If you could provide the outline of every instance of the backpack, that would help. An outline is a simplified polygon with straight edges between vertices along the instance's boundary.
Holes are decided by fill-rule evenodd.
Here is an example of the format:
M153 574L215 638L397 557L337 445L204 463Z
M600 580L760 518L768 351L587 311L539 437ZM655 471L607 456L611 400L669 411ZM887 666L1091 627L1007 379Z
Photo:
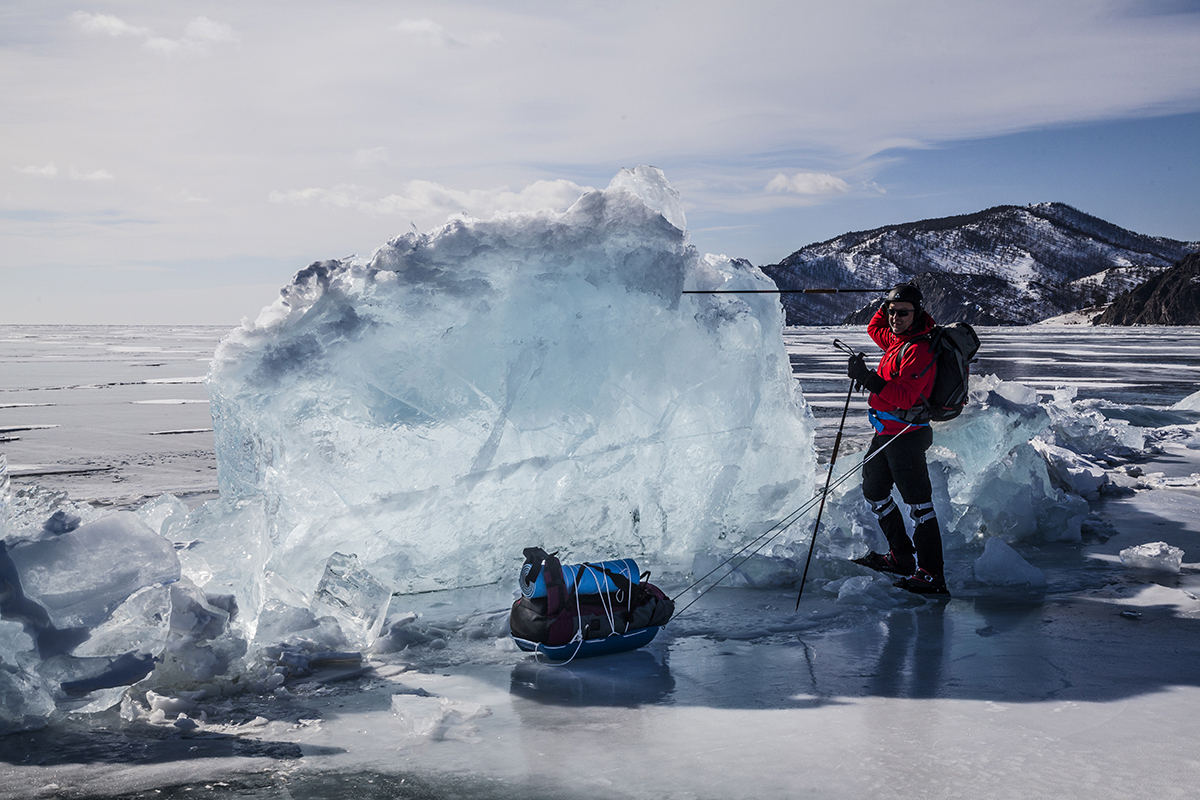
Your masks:
M958 417L969 398L969 382L970 366L980 346L980 340L972 326L964 322L956 322L946 326L935 326L929 333L914 339L927 339L934 359L930 366L936 365L935 381L930 394L924 403L904 412L892 412L898 417L908 422L947 421ZM912 341L901 349L901 359Z
M601 564L562 565L555 554L549 554L540 548L525 548L526 564L522 571L522 581L532 583L543 576L545 589L541 596L522 596L515 601L510 612L510 631L514 637L550 646L561 646L577 640L603 639L613 634L626 634L642 628L664 625L674 612L674 603L657 587L646 582L649 573L643 573L635 582ZM597 586L583 577L588 572L598 573L611 588L601 586L601 592L581 594L575 590L580 587Z

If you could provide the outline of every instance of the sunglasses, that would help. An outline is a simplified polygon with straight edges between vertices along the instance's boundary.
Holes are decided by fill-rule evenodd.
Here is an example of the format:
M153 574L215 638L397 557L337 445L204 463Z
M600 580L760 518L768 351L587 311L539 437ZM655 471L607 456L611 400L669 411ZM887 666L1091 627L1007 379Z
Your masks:
M906 317L913 313L911 309L894 309L890 308L885 312L891 316L896 316L902 318Z

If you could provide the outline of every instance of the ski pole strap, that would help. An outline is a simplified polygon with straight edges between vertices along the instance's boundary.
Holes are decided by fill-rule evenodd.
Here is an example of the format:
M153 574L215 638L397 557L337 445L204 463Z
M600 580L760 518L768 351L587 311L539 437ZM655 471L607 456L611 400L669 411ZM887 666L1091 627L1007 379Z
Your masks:
M882 420L889 420L898 422L902 422L912 428L921 427L929 427L929 423L920 423L910 422L887 412L882 411L872 408L868 412L868 417L872 426L878 434L883 434L884 430L884 424Z

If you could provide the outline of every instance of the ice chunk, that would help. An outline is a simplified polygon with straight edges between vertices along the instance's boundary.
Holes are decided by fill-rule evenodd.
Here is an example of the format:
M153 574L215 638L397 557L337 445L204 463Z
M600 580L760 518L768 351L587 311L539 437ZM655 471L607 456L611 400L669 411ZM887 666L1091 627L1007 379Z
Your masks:
M1077 453L1097 459L1113 457L1126 458L1142 452L1146 446L1146 432L1141 428L1130 424L1127 420L1107 418L1094 404L1098 401L1075 402L1077 389L1071 387L1055 391L1052 400L1045 407L1052 420L1053 443L1067 448Z
M240 621L248 636L254 636L259 611L270 586L274 586L273 596L305 608L309 601L283 579L265 568L271 552L271 540L266 535L265 512L261 504L252 502L231 505L220 502L210 502L194 510L186 519L171 527L171 538L184 544L177 551L182 575L210 595L230 595L241 612Z
M389 588L376 579L360 565L357 556L335 553L327 560L324 574L315 591L312 606L316 614L327 613L335 618L348 638L362 646L370 644L379 634L386 616L392 592Z
M37 673L7 660L0 651L0 736L12 733L40 728L45 726L56 709L54 694L56 687ZM20 627L9 623L0 622L0 627Z
M155 532L166 537L172 537L172 528L184 522L190 513L188 507L172 494L164 494L144 504L136 513Z
M1119 555L1122 563L1128 567L1171 573L1180 573L1184 554L1182 549L1170 545L1164 542L1152 542L1121 550Z
M116 657L132 650L158 656L166 645L171 620L171 588L160 584L139 589L117 607L108 619L92 630L89 638L73 650L73 655L81 657L99 656Z
M166 696L150 690L146 694L146 702L152 711L160 711L168 715L176 715L196 710L198 706L198 701L204 699L205 691L179 692L177 696Z
M978 535L1001 536L1010 542L1035 536L1052 541L1079 541L1082 522L1089 510L1085 499L1054 487L1045 462L1030 442L1050 427L1049 412L1036 403L1036 394L988 375L971 381L971 402L960 417L935 427L935 446L930 452L931 477L942 470L953 511L948 527L970 540Z
M889 608L900 604L901 600L897 597L888 580L875 576L856 575L843 578L833 581L823 587L824 591L837 594L837 603L880 608Z
M222 575L221 556L239 572L231 589L250 616L271 597L260 576L273 571L307 592L313 590L331 553L356 552L364 568L398 592L471 585L509 577L530 542L550 542L563 558L633 558L685 563L701 549L755 535L811 496L813 461L812 416L798 391L783 344L781 305L772 295L682 295L685 288L774 288L768 278L746 262L699 254L686 243L681 205L658 169L623 172L604 192L589 192L566 212L452 221L434 233L398 236L368 259L323 262L302 270L272 308L223 340L207 380L213 410L220 490L237 541L222 533L232 553L203 533L192 536L210 543L184 555L184 570Z
M11 481L9 473L6 455L0 452L0 539L5 536L10 503L11 501Z
M1200 412L1200 391L1196 391L1171 406L1171 410L1178 411L1195 411Z
M179 566L171 544L154 533L131 512L118 512L63 534L23 542L9 550L0 541L0 569L6 589L0 601L6 621L3 628L20 627L22 637L0 636L0 669L7 670L0 696L0 725L31 726L31 703L40 703L37 682L43 681L72 695L95 693L84 709L103 710L119 700L121 692L107 690L128 685L146 676L167 645L171 608L169 583L179 578ZM24 687L33 700L6 691L11 687Z
M1057 485L1069 491L1088 499L1097 499L1102 487L1108 483L1108 477L1104 467L1066 448L1051 444L1040 439L1034 439L1031 443L1046 461L1052 477Z
M491 712L487 706L464 701L455 701L448 698L431 696L423 692L419 694L398 694L392 696L392 710L398 719L403 733L410 737L425 737L437 740L456 737L447 735L452 727L471 720L489 716Z
M172 688L206 683L229 672L231 667L247 652L247 643L230 626L237 615L238 607L229 596L207 594L184 577L170 586L169 630L167 644L153 678L158 684Z
M103 515L87 503L76 503L70 500L66 492L48 489L39 485L34 484L15 488L9 485L3 519L3 537L10 547L26 541L32 541L66 532L79 524L96 520Z
M668 222L681 231L688 230L681 196L668 182L663 172L656 167L639 166L632 169L621 169L610 183L609 190L624 189L639 198L649 208L660 213Z
M52 624L59 628L92 627L106 620L116 607L142 588L178 580L181 568L172 545L149 529L133 512L115 512L63 535L18 545L9 551L26 596L46 609Z
M986 540L983 554L974 563L975 578L983 583L996 586L1011 586L1026 585L1036 588L1045 587L1047 583L1043 571L1031 565L1010 546L1000 538L992 537Z

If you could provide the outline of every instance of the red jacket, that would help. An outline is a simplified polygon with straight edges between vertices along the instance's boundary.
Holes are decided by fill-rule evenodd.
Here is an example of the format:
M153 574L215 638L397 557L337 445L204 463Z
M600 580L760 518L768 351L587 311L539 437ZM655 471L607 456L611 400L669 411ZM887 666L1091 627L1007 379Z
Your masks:
M868 405L877 411L892 414L914 408L929 397L936 377L936 364L927 339L918 339L934 327L935 321L923 310L906 333L898 336L891 332L884 309L880 308L868 324L868 334L884 352L876 371L887 383L878 394L869 394ZM891 435L913 430L906 423L880 416L877 421L883 424L882 434ZM904 348L907 342L912 342L911 346Z

